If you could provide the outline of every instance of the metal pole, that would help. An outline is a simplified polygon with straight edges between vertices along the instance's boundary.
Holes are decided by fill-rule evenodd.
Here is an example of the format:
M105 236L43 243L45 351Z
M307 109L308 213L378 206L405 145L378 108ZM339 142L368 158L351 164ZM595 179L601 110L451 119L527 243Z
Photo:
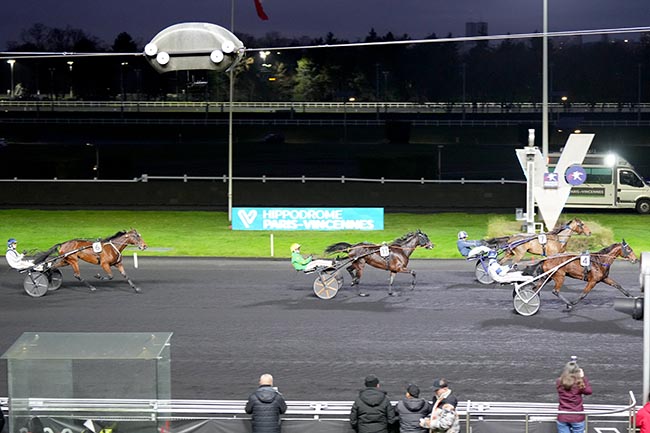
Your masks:
M11 59L12 60L7 60L7 64L8 62L10 66L10 93L10 97L13 98L14 96L14 70L15 60Z
M641 121L641 104L642 86L642 65L640 62L638 65L638 78L637 111L637 121Z
M542 121L542 153L544 158L547 159L548 155L548 133L549 129L548 122L548 39L547 35L548 31L548 0L543 0L543 65L542 67L543 71L542 108L542 112L543 116Z
M232 204L233 200L232 183L233 172L232 168L233 164L233 118L234 84L234 63L229 70L229 112L228 123L229 127L228 136L228 208L228 221L232 223ZM234 0L231 0L231 32L234 32L234 9L235 5Z

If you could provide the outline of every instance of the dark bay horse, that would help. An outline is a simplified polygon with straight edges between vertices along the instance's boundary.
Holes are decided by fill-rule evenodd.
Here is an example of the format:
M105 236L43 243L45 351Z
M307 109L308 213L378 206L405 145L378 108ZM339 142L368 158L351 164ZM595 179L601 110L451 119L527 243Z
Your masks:
M389 290L389 295L393 296L393 283L396 273L410 273L412 277L411 290L416 284L416 273L408 268L409 257L417 247L423 247L430 250L434 246L426 234L419 230L414 232L410 232L388 244L357 243L353 245L345 242L341 242L328 246L325 250L325 254L345 253L352 261L347 269L352 278L351 286L358 285L361 278L366 264L376 268L390 271ZM359 292L359 296L367 296L367 294Z
M531 254L549 257L566 251L567 244L572 234L582 234L590 236L592 231L578 218L574 218L568 222L544 234L547 242L543 245L540 241L540 235L532 234L520 234L490 239L485 242L493 248L505 248L505 255L499 262L504 262L512 257L513 263L518 263L524 256L527 252Z
M555 285L552 293L566 303L568 310L585 298L597 283L602 282L616 288L628 298L632 295L617 282L609 277L611 266L617 257L621 257L633 263L637 262L637 257L630 246L623 239L622 242L613 244L595 253L588 254L590 263L586 266L582 266L580 254L563 254L542 260L537 266L536 275L550 271L554 268L560 266L549 278L553 280ZM573 301L566 299L560 292L566 276L580 280L587 281L587 283L578 299ZM561 264L568 261L565 266Z
M62 267L70 265L73 269L74 277L88 286L93 291L97 289L80 276L79 260L100 266L108 276L95 275L96 279L113 279L111 266L115 266L134 291L140 291L126 274L122 262L122 251L129 245L137 246L141 250L147 249L147 245L135 228L128 231L120 231L109 237L96 241L84 239L74 239L55 245L51 250L56 250L61 259L57 261L53 267Z

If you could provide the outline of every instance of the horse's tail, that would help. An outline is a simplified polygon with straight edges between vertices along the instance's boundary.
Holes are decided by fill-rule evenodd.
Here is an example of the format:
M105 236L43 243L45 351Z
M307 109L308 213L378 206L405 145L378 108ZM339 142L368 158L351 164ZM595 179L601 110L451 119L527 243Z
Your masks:
M332 254L342 252L348 253L349 249L352 245L350 243L344 242L340 242L331 245L327 247L324 251L325 254Z
M40 263L46 261L51 256L55 254L55 253L58 254L58 248L62 245L60 244L56 244L50 248L46 251L39 253L34 256L34 263Z
M503 236L501 237L497 237L491 238L484 240L485 244L492 249L502 249L508 244L509 236Z
M544 261L542 260L537 263L528 266L522 270L522 274L531 276L536 277L544 273L543 267Z

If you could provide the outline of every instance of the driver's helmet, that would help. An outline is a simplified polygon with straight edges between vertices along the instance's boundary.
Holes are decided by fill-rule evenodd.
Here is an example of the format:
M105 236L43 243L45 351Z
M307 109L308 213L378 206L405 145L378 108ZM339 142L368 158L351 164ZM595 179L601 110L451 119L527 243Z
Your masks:
M7 242L7 248L11 248L13 245L17 243L17 240L14 238L9 238Z
M291 252L294 252L300 249L301 245L297 243L293 243L290 247Z
M498 254L496 250L490 250L487 255L488 259L496 259L498 256Z
M458 235L458 239L461 240L465 239L469 236L468 235L466 231L459 231L457 237Z

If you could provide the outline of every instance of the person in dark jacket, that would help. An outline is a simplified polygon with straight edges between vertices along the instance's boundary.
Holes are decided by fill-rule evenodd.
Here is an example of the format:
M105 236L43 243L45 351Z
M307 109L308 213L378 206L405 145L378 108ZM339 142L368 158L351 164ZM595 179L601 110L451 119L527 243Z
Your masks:
M365 388L359 391L359 393L353 404L350 415L350 422L353 428L359 433L387 433L389 424L394 424L397 420L394 409L385 391L379 389L379 379L374 375L370 375L365 378Z
M269 374L264 374L260 377L258 389L250 395L245 408L245 412L252 415L252 433L281 433L280 415L286 412L287 406L283 396L273 386L273 377Z
M432 405L424 399L419 398L420 390L417 385L411 384L407 388L406 393L404 398L398 402L395 408L396 415L399 417L400 433L425 433L429 430L420 426L420 419L429 416L432 409Z

